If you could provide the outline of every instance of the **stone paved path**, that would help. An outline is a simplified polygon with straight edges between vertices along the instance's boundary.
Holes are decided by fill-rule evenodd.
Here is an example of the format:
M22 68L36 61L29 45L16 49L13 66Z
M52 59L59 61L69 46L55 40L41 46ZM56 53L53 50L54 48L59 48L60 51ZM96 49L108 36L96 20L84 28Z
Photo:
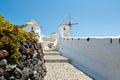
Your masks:
M79 70L69 63L69 61L66 57L65 59L64 57L59 55L59 52L50 50L48 51L43 52L45 53L45 57L44 57L46 62L45 62L47 70L47 75L45 76L45 80L94 80Z

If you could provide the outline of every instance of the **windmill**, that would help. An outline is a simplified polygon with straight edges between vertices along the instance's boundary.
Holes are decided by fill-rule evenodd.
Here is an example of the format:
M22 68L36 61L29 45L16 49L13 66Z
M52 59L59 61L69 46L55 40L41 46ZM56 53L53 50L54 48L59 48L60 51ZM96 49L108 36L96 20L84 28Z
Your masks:
M69 15L68 18L69 22L65 25L68 25L70 27L73 25L79 24L77 23L73 23L72 24L71 19Z
M70 34L72 25L75 25L79 23L72 23L70 17L70 15L68 18L69 22L67 23L63 22L59 25L63 28L60 28L60 33L61 31L64 35L65 36L72 36Z
M68 23L64 23L64 20L63 23L59 24L62 25L66 25L70 27L73 25L79 24L77 23L73 23L72 24L71 19L69 15L68 18L69 22Z
M77 25L78 23L73 23L71 22L71 17L70 16L68 16L68 20L70 21L66 25L68 25L70 29L69 31L71 32L69 33L70 37L72 33L71 28L72 28L72 25ZM71 34L70 33L71 33Z

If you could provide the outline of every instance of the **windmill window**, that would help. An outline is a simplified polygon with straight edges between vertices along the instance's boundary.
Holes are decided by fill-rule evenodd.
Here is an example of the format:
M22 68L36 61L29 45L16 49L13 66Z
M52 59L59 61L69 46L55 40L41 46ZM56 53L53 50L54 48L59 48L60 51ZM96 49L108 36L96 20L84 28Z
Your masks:
M62 29L65 30L65 29L66 28Z
M31 32L35 33L34 30L33 26L32 28L31 26Z

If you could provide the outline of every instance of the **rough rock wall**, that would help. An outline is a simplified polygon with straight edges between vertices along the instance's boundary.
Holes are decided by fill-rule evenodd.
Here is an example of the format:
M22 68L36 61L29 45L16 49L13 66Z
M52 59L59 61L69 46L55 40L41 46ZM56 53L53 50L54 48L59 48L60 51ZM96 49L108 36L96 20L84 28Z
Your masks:
M7 61L6 57L10 54L5 50L0 50L0 80L44 80L44 76L46 75L46 68L44 62L43 55L44 57L42 50L41 44L36 43L35 41L31 42L28 40L27 39L25 43L21 43L20 49L19 50L21 54L20 58L18 60L19 63L17 64Z

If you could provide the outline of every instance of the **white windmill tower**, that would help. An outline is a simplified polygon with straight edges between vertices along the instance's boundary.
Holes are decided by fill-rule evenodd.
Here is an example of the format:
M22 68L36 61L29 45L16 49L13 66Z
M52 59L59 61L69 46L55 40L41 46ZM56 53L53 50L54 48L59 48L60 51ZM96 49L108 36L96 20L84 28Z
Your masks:
M79 23L71 23L71 20L69 16L69 22L68 23L64 23L64 22L60 24L60 28L59 31L61 36L70 37L70 31L72 27L72 25L75 25Z
M41 27L35 20L31 20L26 23L28 25L24 28L23 29L28 32L32 32L37 34L36 38L40 41L42 41L41 31Z

